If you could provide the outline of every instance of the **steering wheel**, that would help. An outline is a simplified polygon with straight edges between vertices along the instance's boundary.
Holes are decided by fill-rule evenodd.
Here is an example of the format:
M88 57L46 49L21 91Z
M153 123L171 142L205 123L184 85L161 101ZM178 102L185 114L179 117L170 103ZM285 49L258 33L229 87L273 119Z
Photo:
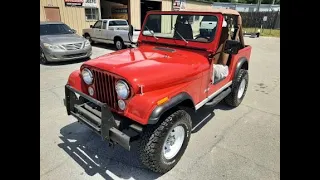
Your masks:
M196 40L200 38L203 38L209 41L210 39L210 37L206 37L198 36L194 39Z

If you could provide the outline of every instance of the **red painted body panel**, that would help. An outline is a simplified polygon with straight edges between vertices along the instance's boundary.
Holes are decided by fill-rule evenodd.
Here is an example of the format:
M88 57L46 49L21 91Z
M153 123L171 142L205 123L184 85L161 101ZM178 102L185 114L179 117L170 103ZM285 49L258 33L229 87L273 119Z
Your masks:
M87 94L88 94L87 85L83 82L81 77L80 70L76 70L74 71L69 75L68 82L67 84L71 86L77 90L78 90Z
M193 52L193 51L175 48L175 52L167 52L159 50L155 50L155 46L143 44L136 48L123 50L108 54L92 60L85 62L83 66L97 68L111 72L122 77L130 84L136 93L139 91L138 85L144 85L144 91L146 92L173 86L174 84L178 84L194 80L200 78L203 71L208 68L209 65L206 56L206 52Z
M68 84L77 89L87 94L87 90L88 86L81 79L80 71L85 67L92 67L115 74L120 79L124 79L129 85L132 92L130 97L126 101L127 107L124 112L117 112L139 123L144 125L148 123L149 117L153 110L157 105L157 101L165 97L169 97L169 99L182 92L188 93L193 99L195 105L204 100L207 96L223 86L233 78L236 65L238 58L245 57L249 60L251 51L250 45L239 51L239 54L233 56L229 69L230 73L228 77L217 85L209 85L212 71L212 64L209 65L208 54L215 52L221 32L221 28L217 28L216 39L210 43L190 42L186 46L183 40L177 40L160 38L155 43L155 38L144 36L141 33L138 41L140 45L136 48L122 50L101 56L86 62L82 65L80 70L74 71L69 77ZM222 26L222 14L214 14L219 18L218 27ZM175 50L172 52L157 49L156 47L170 48ZM143 86L143 94L141 94L139 86ZM194 13L197 14L206 14L211 15L214 13ZM164 14L169 12L151 12ZM209 92L204 91L209 87ZM193 49L187 47L194 47Z
M248 45L244 48L240 50L239 50L238 54L232 56L230 67L232 68L231 70L229 67L229 71L231 71L230 78L233 79L235 71L236 66L239 59L243 57L245 57L248 61L249 63L251 54L252 47Z
M227 77L223 80L214 86L211 82L211 77L207 77L210 79L208 86L209 90L208 88L207 96L211 95L213 93L219 89L234 78L235 72L237 65L239 59L243 57L247 59L249 62L250 58L251 50L251 46L248 46L244 48L240 50L239 50L238 54L232 55L231 61L229 67L229 73ZM212 67L210 70L210 76L211 76L213 69Z

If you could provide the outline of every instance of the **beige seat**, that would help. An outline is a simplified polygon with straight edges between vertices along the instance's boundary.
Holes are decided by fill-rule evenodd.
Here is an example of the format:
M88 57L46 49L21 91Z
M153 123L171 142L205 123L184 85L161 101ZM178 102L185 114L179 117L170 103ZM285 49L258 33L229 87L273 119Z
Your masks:
M229 32L229 31L228 27L223 27L222 30L221 36L218 48L216 52L220 52L223 51L223 50L226 40L231 39ZM222 52L214 56L214 64L218 64L227 65L228 60L230 55ZM243 48L245 46L244 44L244 40L242 34L242 27L241 29L242 21L241 16L238 16L238 17L237 21L239 29L238 30L236 33L235 40L240 41L240 42Z

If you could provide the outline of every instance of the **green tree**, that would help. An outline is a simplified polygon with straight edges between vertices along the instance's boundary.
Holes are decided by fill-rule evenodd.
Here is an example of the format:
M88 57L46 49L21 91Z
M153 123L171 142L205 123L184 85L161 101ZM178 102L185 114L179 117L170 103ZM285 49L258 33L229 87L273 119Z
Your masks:
M246 0L246 3L249 4L257 4L258 1L256 0Z

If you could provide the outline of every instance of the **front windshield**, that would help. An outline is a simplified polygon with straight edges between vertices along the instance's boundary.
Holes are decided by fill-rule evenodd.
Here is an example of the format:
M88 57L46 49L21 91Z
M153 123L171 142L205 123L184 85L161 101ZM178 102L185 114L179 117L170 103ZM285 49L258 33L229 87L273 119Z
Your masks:
M71 34L73 33L71 29L67 25L63 24L40 24L40 35L52 35L67 34Z
M146 36L153 36L157 39L158 38L164 38L177 39L185 41L210 42L214 39L215 35L218 18L213 15L187 15L189 14L184 15L170 14L171 15L165 14L152 14L148 16L148 17L142 33Z

